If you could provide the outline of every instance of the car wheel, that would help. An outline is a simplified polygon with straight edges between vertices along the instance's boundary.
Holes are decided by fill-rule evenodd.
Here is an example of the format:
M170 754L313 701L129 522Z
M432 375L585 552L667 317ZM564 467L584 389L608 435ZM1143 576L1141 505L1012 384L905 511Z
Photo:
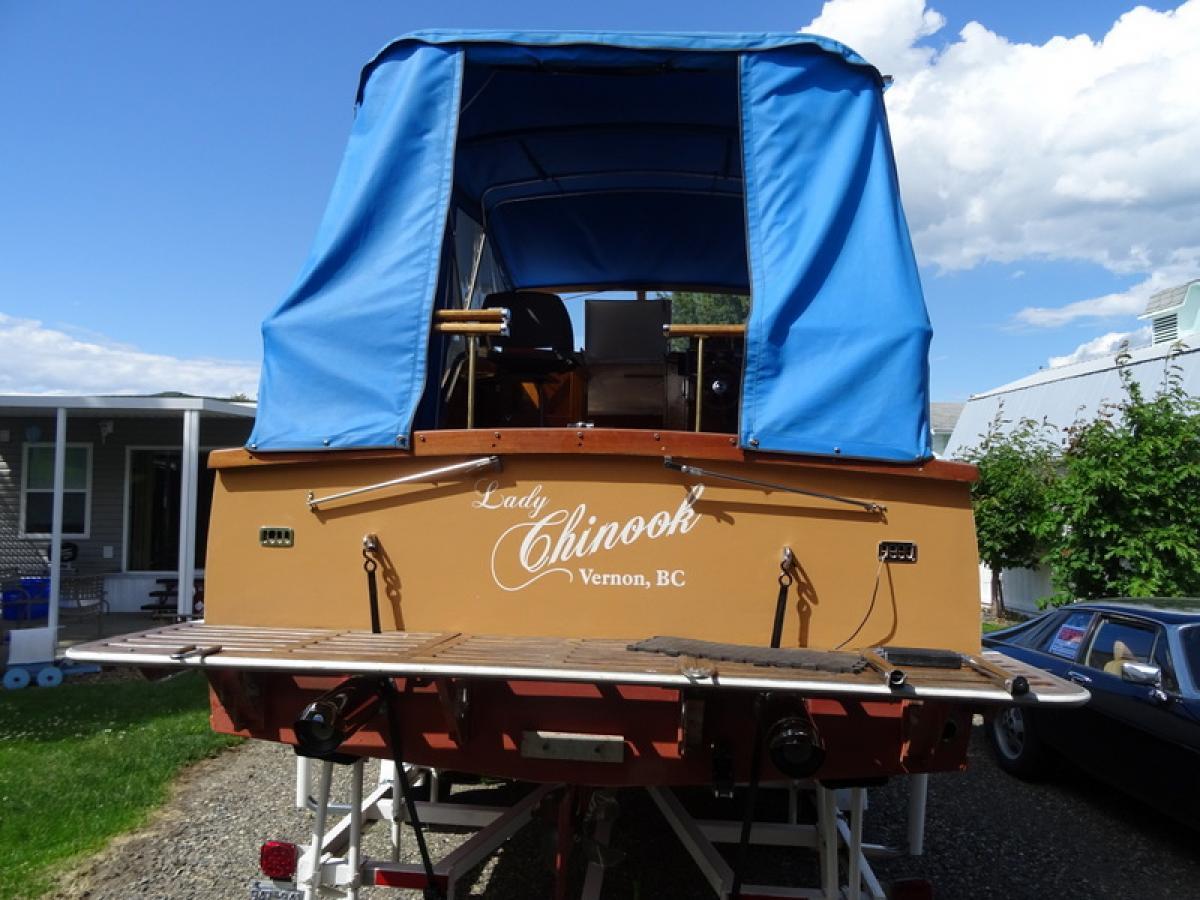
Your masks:
M1000 711L992 718L987 731L990 744L999 767L1010 774L1022 778L1033 779L1045 774L1048 768L1048 751L1038 735L1029 711L1018 706L1012 706Z

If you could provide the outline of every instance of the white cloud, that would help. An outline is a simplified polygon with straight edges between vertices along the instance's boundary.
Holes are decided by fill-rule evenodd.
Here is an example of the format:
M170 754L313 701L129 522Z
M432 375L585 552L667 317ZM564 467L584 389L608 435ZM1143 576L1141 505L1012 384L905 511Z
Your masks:
M1186 248L1172 254L1172 258L1148 277L1125 291L1072 302L1060 307L1025 307L1014 316L1018 322L1035 327L1057 327L1081 320L1097 320L1142 314L1148 300L1154 293L1194 279L1200 271L1200 250Z
M1129 332L1110 332L1080 345L1068 355L1049 357L1048 364L1051 369L1069 365L1088 360L1116 355L1124 345L1131 348L1147 345L1152 338L1152 329L1148 326Z
M945 25L945 18L935 10L926 8L924 0L847 0L835 0L825 4L820 14L803 31L833 38L847 44L879 68L882 73L898 79L905 79L930 65L934 54L932 49L913 46L916 41L940 31Z
M886 98L909 221L920 259L945 270L967 269L985 261L1010 262L1029 258L1088 261L1121 275L1142 274L1147 282L1124 294L1081 300L1059 310L1026 310L1019 318L1028 324L1057 325L1076 320L1138 313L1150 286L1168 286L1168 274L1179 282L1200 273L1200 167L1194 162L1200 134L1196 85L1200 83L1200 0L1191 0L1166 13L1139 6L1122 15L1098 41L1086 35L1052 38L1042 44L1015 43L972 21L939 51L915 46L943 26L942 16L921 0L831 0L806 29L844 41L897 79Z
M258 366L252 363L206 359L184 359L146 352L101 340L84 340L45 326L39 321L12 317L0 312L0 357L5 361L0 370L0 392L36 394L127 394L175 391L198 395L227 397L239 393L251 396L257 394Z
M1025 324L1037 327L1052 327L1064 325L1080 319L1100 319L1121 316L1137 315L1142 312L1152 291L1146 288L1144 282L1129 290L1074 302L1058 307L1026 307L1016 313L1016 319Z

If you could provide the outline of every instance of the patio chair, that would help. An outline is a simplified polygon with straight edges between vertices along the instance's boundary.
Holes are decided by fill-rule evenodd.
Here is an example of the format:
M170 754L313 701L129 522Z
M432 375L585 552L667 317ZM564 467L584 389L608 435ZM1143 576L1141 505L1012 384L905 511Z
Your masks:
M103 575L64 576L60 587L59 610L60 622L94 617L98 637L102 631L101 616L108 611Z
M178 615L178 579L166 577L157 580L158 588L149 592L150 602L142 605L141 610L149 613L156 619L174 621ZM194 618L202 618L204 611L204 577L196 577L193 582L193 591L192 614Z

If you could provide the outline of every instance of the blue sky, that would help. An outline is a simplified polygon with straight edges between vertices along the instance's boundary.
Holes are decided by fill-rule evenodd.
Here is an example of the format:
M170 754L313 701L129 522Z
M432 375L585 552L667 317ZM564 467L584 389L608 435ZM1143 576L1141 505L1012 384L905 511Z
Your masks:
M1132 2L841 0L833 2L610 2L589 5L542 2L376 2L38 3L0 0L0 353L0 391L218 390L252 381L259 356L259 322L287 289L307 251L347 138L358 69L388 39L411 29L436 26L706 30L796 30L816 21L897 77L888 99L905 197L935 331L932 370L934 399L957 399L1021 376L1096 339L1137 329L1134 313L1148 291L1200 274L1200 189L1171 183L1173 155L1195 135L1200 103L1168 87L1195 67L1195 50L1171 42L1189 35L1177 3L1154 3L1113 30Z

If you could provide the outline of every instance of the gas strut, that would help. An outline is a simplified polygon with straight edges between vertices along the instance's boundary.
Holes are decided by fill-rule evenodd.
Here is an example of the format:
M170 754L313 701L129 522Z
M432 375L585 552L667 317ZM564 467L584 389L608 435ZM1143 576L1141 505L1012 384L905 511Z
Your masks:
M788 485L748 478L742 476L719 472L676 461L671 457L665 457L663 461L665 467L701 479L706 478L734 482L764 489L768 491L786 492L830 501L858 507L868 512L879 514L886 513L886 506L870 501L866 501L794 487Z

